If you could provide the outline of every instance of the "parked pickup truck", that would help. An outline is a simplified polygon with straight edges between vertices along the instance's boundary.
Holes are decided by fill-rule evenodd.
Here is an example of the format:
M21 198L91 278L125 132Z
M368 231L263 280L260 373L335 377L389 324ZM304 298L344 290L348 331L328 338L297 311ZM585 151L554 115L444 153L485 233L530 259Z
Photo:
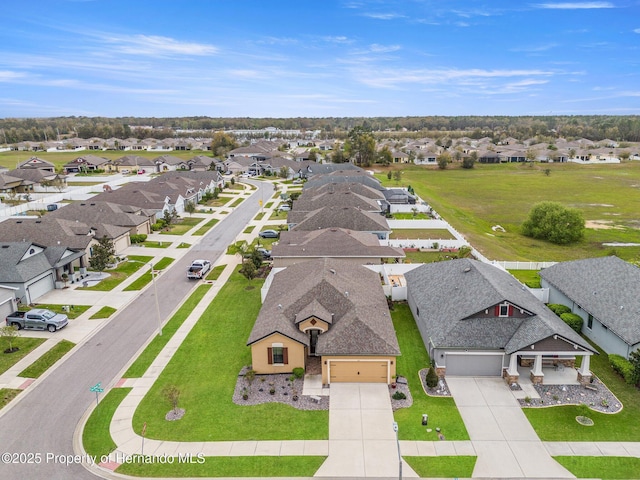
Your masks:
M46 330L53 332L62 328L68 324L68 319L67 315L61 314L57 314L52 311L44 309L33 309L26 312L22 311L17 311L6 317L6 322L7 326L14 326L20 329L27 329Z
M204 278L211 268L211 262L208 260L204 260L200 259L198 260L194 260L188 270L187 275L187 279L196 279L196 280Z

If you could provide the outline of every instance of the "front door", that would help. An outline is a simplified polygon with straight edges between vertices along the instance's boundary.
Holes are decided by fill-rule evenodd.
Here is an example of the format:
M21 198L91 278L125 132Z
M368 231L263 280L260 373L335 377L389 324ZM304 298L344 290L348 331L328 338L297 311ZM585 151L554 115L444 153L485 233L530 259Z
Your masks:
M310 355L315 357L316 353L316 348L318 337L320 330L314 329L313 329L309 331L310 337Z

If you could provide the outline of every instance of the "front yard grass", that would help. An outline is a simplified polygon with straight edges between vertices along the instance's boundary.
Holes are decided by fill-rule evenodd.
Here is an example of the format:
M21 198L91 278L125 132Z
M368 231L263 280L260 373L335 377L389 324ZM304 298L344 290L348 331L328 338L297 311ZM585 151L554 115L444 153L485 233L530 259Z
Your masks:
M41 304L37 303L33 308L38 308L47 309L52 311L56 313L63 314L67 315L69 319L74 319L81 315L91 307L90 305L75 305L69 306L69 311L63 310L63 305L53 304Z
M134 429L139 432L144 422L148 425L147 433L149 438L183 441L209 441L307 439L328 439L328 411L301 411L287 405L273 403L254 406L241 406L233 403L232 398L238 373L244 365L251 365L251 352L246 342L261 306L260 291L263 282L257 279L250 281L241 276L236 270L215 298L176 352L135 413L133 420ZM167 385L176 385L181 392L179 406L187 411L180 421L169 422L164 419L171 407L160 392Z
M402 356L397 357L397 374L407 378L414 404L408 408L396 410L393 414L399 426L399 436L401 440L415 440L438 441L436 427L440 428L447 440L468 440L469 436L452 397L433 397L427 396L422 387L419 375L419 370L430 367L430 360L410 309L406 303L394 303L394 309L391 313ZM433 432L427 432L425 427L421 425L421 416L425 413L429 415L429 427Z
M181 235L186 233L203 220L203 217L184 217L177 220L169 226L169 230L164 230L160 231L161 234L172 235Z
M193 235L203 235L209 231L213 226L219 222L219 220L217 219L213 219L209 221L206 224L199 228L194 232L193 231Z
M477 457L475 456L448 456L426 457L421 457L403 456L404 459L421 478L471 478Z
M195 290L171 318L163 327L161 336L157 336L150 342L142 353L132 364L124 374L124 378L137 378L142 377L153 361L179 328L202 298L211 287L211 285L204 284L199 286Z
M114 269L105 271L111 275L95 285L87 287L77 287L81 290L102 291L109 291L113 289L131 275L147 265L153 258L152 256L132 255L128 255L129 260L120 264Z
M38 378L48 369L59 360L75 346L75 343L66 340L62 340L52 348L19 374L18 376L28 378Z
M19 337L12 339L12 347L14 348L18 347L20 349L12 353L4 353L4 349L9 347L6 341L0 343L2 347L0 350L0 374L4 373L23 358L47 340L44 338Z
M173 243L165 241L146 240L140 244L144 246L144 247L151 248L167 248Z
M622 403L624 408L617 414L607 414L594 411L590 411L589 416L594 422L593 426L586 427L579 424L574 418L580 414L578 406L564 406L545 408L525 408L524 412L538 435L544 441L638 441L640 437L640 391L633 386L626 384L612 369L609 363L607 354L598 348L600 354L591 356L590 368L599 378L617 397Z
M23 390L17 389L2 388L0 391L0 410L5 406L19 394Z
M125 291L135 291L143 289L145 286L153 280L152 273L150 271L146 271L143 275L138 278L129 285L122 290ZM152 266L154 270L163 270L172 263L174 259L170 257L164 257Z
M245 234L251 234L256 227L254 224L254 226L250 226L246 227L244 231L242 232Z
M244 198L239 198L237 199L229 205L227 205L227 207L232 208L239 206L244 200Z
M89 319L102 319L110 317L111 315L117 311L117 309L113 307L107 306L103 306L100 310L92 315Z
M131 388L113 388L103 397L91 414L85 425L82 435L83 446L87 454L96 456L99 458L112 452L117 446L111 437L109 427L113 416L117 408L125 397L131 390Z
M632 457L592 457L570 456L559 456L553 458L572 473L578 478L599 478L603 480L623 479L624 480L640 478L640 458Z
M176 461L172 464L155 463L151 464L134 463L124 464L117 468L116 473L144 477L264 477L274 478L279 477L312 477L327 457L321 456L254 456L250 457L204 457L204 463L200 465L196 463L190 464L181 464Z

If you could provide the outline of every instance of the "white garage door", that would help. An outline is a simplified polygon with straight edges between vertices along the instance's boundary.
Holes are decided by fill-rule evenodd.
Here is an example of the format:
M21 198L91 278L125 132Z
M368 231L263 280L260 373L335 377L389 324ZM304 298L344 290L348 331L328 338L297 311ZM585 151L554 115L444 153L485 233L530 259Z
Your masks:
M13 303L9 298L8 300L1 304L0 305L0 326L4 326L4 319L12 313L13 313Z
M387 361L334 361L329 361L330 370L329 374L330 378L330 383L338 382L361 383L387 383L389 366Z
M498 354L446 353L446 376L502 376L502 370L503 354Z
M50 291L54 289L54 285L53 274L50 274L35 282L27 287L28 294L27 302L32 303L36 300L41 296Z

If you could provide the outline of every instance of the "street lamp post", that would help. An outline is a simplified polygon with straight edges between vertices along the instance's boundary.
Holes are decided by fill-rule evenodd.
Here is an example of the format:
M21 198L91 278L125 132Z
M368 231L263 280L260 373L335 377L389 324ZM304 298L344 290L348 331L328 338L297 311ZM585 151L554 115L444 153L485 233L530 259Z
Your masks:
M400 450L399 439L398 428L398 424L397 422L393 422L393 429L396 435L397 447L398 454L399 468L399 480L402 480L402 459Z
M152 277L152 280L154 291L156 309L158 324L158 335L162 337L162 322L160 313L158 296L156 282L156 276L154 273L153 266L154 265L150 262L146 264L150 267L150 273ZM135 260L128 260L137 263L145 263Z

